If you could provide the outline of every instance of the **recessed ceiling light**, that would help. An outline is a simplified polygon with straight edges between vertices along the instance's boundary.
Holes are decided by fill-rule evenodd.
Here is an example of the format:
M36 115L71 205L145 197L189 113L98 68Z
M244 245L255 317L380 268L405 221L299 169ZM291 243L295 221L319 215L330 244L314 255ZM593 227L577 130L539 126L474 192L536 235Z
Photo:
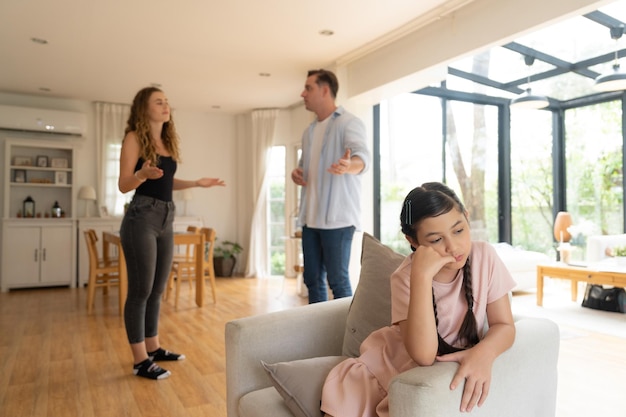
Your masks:
M43 45L48 44L48 41L44 39L35 37L32 37L31 40L32 42Z
M272 75L269 73L265 72L261 72L260 71L259 76L264 77L269 77Z
M330 36L334 35L334 31L327 29L319 31L319 34L323 36Z
M161 88L161 84L159 83L152 83L150 84L152 87Z

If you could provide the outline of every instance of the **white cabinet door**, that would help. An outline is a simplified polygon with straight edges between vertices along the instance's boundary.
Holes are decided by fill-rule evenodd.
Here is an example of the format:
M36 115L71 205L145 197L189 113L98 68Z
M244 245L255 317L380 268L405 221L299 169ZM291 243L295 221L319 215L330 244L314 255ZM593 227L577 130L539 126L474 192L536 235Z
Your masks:
M73 232L74 228L71 223L53 225L33 225L5 226L3 233L2 270L2 291L6 291L11 288L22 288L61 285L72 285L73 274L75 266Z
M16 228L8 227L4 231L3 247L2 278L2 289L4 291L10 287L22 287L35 286L39 284L40 272L40 259L41 255L40 246L40 227L20 227Z
M43 285L48 284L52 285L55 284L71 284L72 270L72 254L73 248L71 227L62 227L51 226L41 228L41 255L40 259L41 263L40 283Z

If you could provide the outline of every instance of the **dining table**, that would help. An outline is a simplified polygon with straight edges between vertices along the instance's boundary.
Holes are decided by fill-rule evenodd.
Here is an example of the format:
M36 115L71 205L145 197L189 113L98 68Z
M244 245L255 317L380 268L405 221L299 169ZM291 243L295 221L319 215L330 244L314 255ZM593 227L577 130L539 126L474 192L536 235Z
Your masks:
M196 305L201 308L204 303L204 280L203 271L204 235L200 233L188 232L174 232L174 246L190 245L194 246L194 255L196 264L195 268L196 294ZM115 248L117 253L118 259L119 277L120 283L119 288L121 300L126 300L127 294L127 281L128 277L125 258L123 250L119 231L103 231L103 259L111 259L113 253L110 249ZM120 304L120 315L122 315L124 306Z

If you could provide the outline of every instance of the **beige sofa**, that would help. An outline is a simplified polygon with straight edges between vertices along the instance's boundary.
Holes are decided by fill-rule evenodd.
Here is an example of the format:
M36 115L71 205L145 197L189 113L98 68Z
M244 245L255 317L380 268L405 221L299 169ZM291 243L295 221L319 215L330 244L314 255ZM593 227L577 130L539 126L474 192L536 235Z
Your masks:
M226 326L227 416L232 417L266 417L321 416L319 401L323 381L329 369L345 356L356 356L361 341L373 330L389 324L390 316L390 302L389 277L402 258L368 235L364 235L363 244L361 278L353 299L342 299L231 321ZM556 403L557 361L559 346L559 330L555 323L542 319L516 318L517 337L514 345L497 359L493 367L491 391L485 405L472 411L473 416L513 417L518 416L554 416ZM426 416L430 417L467 415L459 412L461 390L450 391L449 384L458 365L453 363L437 363L433 366L415 368L396 377L389 388L391 417Z

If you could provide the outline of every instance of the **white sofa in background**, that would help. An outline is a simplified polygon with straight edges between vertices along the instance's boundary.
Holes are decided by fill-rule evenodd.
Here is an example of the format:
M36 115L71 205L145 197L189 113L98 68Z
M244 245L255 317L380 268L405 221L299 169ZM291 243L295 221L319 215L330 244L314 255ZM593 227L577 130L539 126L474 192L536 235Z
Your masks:
M502 260L511 274L517 284L513 291L522 291L536 288L537 274L537 265L549 263L555 261L547 255L543 253L526 250L514 247L509 244L504 242L492 244L498 255Z
M390 324L391 310L389 278L403 258L370 236L364 233L361 260L361 275L354 297L319 303L227 322L225 333L227 394L227 417L321 417L319 406L322 385L329 370L343 356L357 356L360 343L371 331ZM546 319L516 317L516 338L512 347L497 358L493 365L490 393L485 403L472 411L471 416L512 417L551 417L555 416L559 341L559 329L555 323ZM431 366L414 368L394 378L389 388L390 417L410 417L417 416L440 417L467 416L459 411L462 389L450 390L449 385L459 364L439 362Z
M588 236L586 242L586 262L598 262L607 259L606 249L618 246L626 246L626 234L618 234L616 235L602 235Z

